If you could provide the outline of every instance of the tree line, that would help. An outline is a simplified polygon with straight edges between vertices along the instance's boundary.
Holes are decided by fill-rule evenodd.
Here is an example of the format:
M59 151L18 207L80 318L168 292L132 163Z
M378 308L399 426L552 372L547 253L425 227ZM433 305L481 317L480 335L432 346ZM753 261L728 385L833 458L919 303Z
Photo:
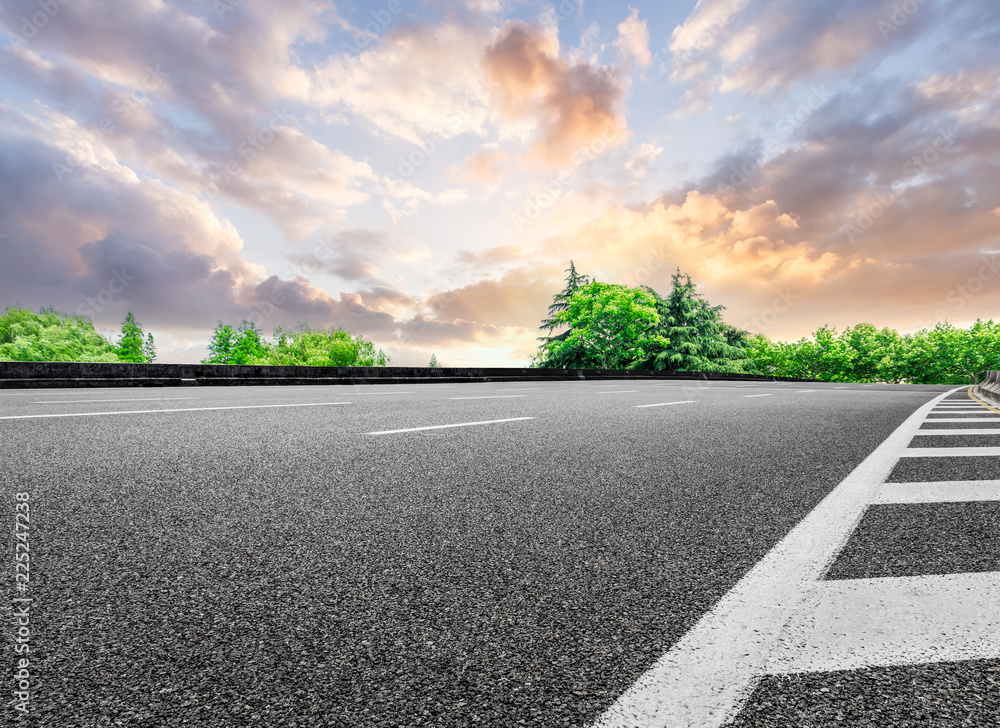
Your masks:
M261 365L351 366L389 366L389 357L385 352L376 348L372 342L360 336L355 336L341 328L311 328L303 324L291 329L277 327L272 338L268 340L254 322L245 320L236 326L219 322L209 343L209 356L201 363L212 364Z
M97 331L91 319L85 316L68 314L44 307L37 313L29 309L8 307L0 319L0 361L101 362L151 363L155 361L156 349L153 335L145 333L131 311L122 323L120 335L114 340ZM366 339L339 328L315 329L302 325L293 329L277 328L272 339L267 339L253 322L243 321L235 326L220 322L209 341L209 356L201 363L245 365L387 366L390 358Z
M96 330L93 323L88 317L63 313L51 308L42 308L37 314L32 309L7 307L4 315L0 315L0 360L11 361L90 362L118 362L147 363L155 361L156 351L153 334L145 334L133 314L129 312L122 324L121 334L114 342Z
M531 364L543 368L646 369L683 372L727 372L816 379L822 381L875 383L972 384L980 382L988 370L1000 370L1000 323L977 320L968 330L944 322L912 334L901 334L890 328L879 329L868 323L860 323L839 333L825 324L811 335L794 342L774 342L762 334L753 335L722 321L723 306L713 306L698 292L690 277L679 270L672 276L670 293L664 297L648 286L630 287L599 282L578 273L571 260L565 287L555 295L540 329L550 334L539 338L540 344Z

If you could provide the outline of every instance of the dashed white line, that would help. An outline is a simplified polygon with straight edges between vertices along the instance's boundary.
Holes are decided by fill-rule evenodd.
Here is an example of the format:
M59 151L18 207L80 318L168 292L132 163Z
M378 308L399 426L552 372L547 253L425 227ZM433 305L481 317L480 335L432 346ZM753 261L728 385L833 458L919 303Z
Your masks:
M996 447L955 447L933 448L927 447L909 448L904 451L903 457L921 457L925 458L938 457L1000 457L1000 446Z
M368 435L382 435L431 430L452 428L492 424L518 421L531 420L536 419L533 417L520 417L516 418L511 418L487 421L482 421L462 423L418 427L393 430L372 432L366 433Z
M478 396L456 397L450 397L449 400L476 400L485 399L508 398L521 398L527 395L490 395L488 396Z
M806 607L794 613L768 670L772 673L827 672L875 667L1000 658L1000 642L996 638L1000 625L1000 572L985 572L919 576L819 581L814 585Z
M871 502L877 504L916 504L950 502L995 501L1000 500L1000 480L976 480L974 481L950 481L885 483L880 486Z
M666 406L680 404L691 403L695 403L695 401L680 401L676 402L671 402L650 404L638 405L634 406L637 408L644 408Z
M291 407L301 407L339 405L353 404L349 402L325 402L323 403L306 403L236 406L192 408L147 410L134 411L128 410L113 412L92 412L4 416L0 417L0 420L31 419L73 417L102 416L134 414L190 412L201 411L234 410Z
M773 394L769 393L765 394L743 395L747 398L752 397L760 397L773 396Z
M613 394L634 393L640 390L624 390L622 391L613 391L597 392L600 394Z
M801 393L810 393L818 391L816 390L796 390L796 392Z
M943 435L947 436L956 435L1000 435L1000 428L975 428L963 429L959 428L957 429L938 429L920 430L914 434L918 436L930 436Z
M138 398L116 399L92 400L67 400L45 401L32 402L31 404L53 404L76 403L95 403L118 402L161 401L171 401L194 400L199 399L194 397L183 397L181 398Z
M1000 422L1000 417L994 415L990 417L942 417L924 420L927 422L939 423L940 422Z

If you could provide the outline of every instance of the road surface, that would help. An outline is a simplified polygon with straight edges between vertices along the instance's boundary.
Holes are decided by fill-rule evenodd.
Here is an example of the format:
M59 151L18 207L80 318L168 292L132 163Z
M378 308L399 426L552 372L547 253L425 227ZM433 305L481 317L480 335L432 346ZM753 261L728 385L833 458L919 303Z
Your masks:
M45 726L694 726L992 725L1000 722L1000 416L955 387L625 380L621 381L234 388L20 390L0 392L0 469L12 559L30 539L30 581L19 586L10 567L6 723ZM18 697L17 659L28 658L28 694ZM14 529L16 513L30 510L30 525Z

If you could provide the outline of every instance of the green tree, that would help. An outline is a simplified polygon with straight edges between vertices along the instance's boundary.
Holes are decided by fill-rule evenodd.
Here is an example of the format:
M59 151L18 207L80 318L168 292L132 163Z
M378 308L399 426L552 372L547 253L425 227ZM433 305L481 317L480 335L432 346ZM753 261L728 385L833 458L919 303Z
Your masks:
M545 343L545 350L555 361L573 361L574 365L583 368L621 369L637 359L644 358L652 347L668 344L656 335L655 330L659 321L653 296L645 290L607 283L593 282L579 287L568 299L566 308L555 315L554 322L569 325L568 335L563 339L556 339Z
M436 357L436 354L432 353L431 360L430 358L429 368L442 368Z
M57 311L53 308L41 308L37 314L32 309L8 307L0 318L0 360L12 361L91 362L115 362L119 360L115 345L95 330L93 322L85 316L73 316Z
M133 313L129 311L122 325L121 335L116 347L119 361L135 363L150 363L155 355L155 349L152 345L152 338L146 338L140 324L136 321Z
M268 346L259 328L252 321L242 320L236 332L229 364L242 365L267 363L268 353Z
M644 287L653 298L659 319L657 332L659 343L631 364L629 368L695 372L744 372L750 362L741 344L748 339L748 333L725 324L720 316L725 306L711 306L697 290L689 275L682 274L679 269L672 277L672 291L665 299L649 287Z
M220 320L213 332L211 341L209 343L209 356L201 362L205 364L230 364L232 358L236 340L236 333L231 325L225 324Z
M574 263L571 259L564 289L554 296L546 317L539 328L550 333L557 329L566 327L564 331L554 336L539 337L540 344L537 365L542 368L578 368L583 366L584 351L565 345L571 334L572 326L565 321L563 315L568 308L570 299L577 290L591 282L588 276L577 273Z
M359 367L388 366L389 358L384 351L377 349L371 341L339 328L313 329L303 324L293 329L279 327L275 329L273 342L269 343L261 338L263 350L246 363L260 364L322 366L354 366Z

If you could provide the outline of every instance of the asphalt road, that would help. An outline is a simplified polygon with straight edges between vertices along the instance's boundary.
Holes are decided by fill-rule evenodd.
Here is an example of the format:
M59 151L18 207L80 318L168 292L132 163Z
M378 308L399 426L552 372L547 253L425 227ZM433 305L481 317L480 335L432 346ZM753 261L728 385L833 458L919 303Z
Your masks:
M7 594L30 599L30 716L23 721L10 696L0 726L584 726L595 720L914 411L951 387L625 381L300 387L0 391L0 482L7 521L26 496L30 505L30 586L16 593L12 573ZM861 721L873 691L902 720L917 702L929 719L920 726L985 709L967 691L993 685L1000 660L960 664L965 680L930 679L938 665L919 673L933 695L921 702L911 668L849 682ZM814 725L838 710L818 687L770 677L756 690L738 725ZM925 510L871 514L834 568L849 577L880 542L878 528L895 527L891 550L907 562L907 534L968 520L960 509L941 517ZM971 571L998 569L981 551L999 552L995 511L980 508L962 532ZM963 571L962 557L914 556L903 566L881 566L883 573L921 573L920 558ZM977 458L975 478L990 475L1000 458ZM3 667L14 690L17 653L8 648ZM933 458L907 466L931 472L941 464ZM935 712L935 694L947 696L945 717Z

